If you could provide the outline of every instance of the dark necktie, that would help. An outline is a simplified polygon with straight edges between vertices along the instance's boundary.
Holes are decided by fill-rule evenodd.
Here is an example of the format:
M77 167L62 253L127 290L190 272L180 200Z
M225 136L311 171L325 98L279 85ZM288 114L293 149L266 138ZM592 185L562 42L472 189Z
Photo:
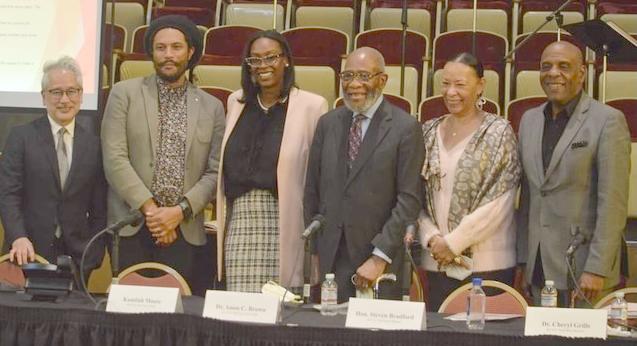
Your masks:
M355 115L350 128L348 142L348 159L351 164L355 160L358 155L362 141L362 121L367 118L364 114L360 114Z

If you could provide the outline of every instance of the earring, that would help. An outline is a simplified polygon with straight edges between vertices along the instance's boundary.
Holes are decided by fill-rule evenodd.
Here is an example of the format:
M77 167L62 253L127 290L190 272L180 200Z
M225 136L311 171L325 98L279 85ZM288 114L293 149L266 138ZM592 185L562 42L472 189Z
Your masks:
M286 62L285 67L289 67L289 63L287 63Z
M476 108L477 108L481 111L483 110L483 106L486 104L486 100L482 95L477 99L476 104Z

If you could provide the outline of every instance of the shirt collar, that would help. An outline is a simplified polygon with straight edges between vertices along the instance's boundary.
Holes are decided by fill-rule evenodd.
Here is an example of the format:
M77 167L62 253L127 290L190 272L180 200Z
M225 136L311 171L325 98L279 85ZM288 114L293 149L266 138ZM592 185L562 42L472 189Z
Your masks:
M384 99L382 94L381 94L374 103L374 104L365 111L360 113L353 112L352 117L355 117L355 115L360 114L364 115L367 119L372 119L373 115L375 114L383 100Z
M54 137L58 135L58 131L63 127L59 124L48 114L47 113L48 120L49 120ZM74 137L75 123L75 116L71 121L70 123L65 126L64 126L66 130L72 138Z
M569 101L563 109L558 113L557 117L564 116L570 118L574 112L581 98L583 92L581 90L573 99ZM552 102L549 101L544 109L544 115L548 118L552 118Z

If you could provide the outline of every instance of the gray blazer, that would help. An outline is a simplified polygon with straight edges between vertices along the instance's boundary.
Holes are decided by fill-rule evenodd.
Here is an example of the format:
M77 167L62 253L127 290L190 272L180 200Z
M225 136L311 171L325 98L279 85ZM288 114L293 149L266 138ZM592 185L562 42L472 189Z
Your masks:
M571 225L579 226L588 239L588 243L580 247L575 256L577 277L584 271L605 277L604 286L608 288L617 285L619 278L623 237L626 222L630 164L630 138L626 120L620 111L600 103L583 93L563 134L556 146L550 163L544 175L542 160L542 141L544 125L543 105L529 110L523 115L519 131L519 144L524 173L518 227L518 262L527 264L525 274L528 279L532 277L538 249L541 249L541 257L545 278L554 280L557 289L567 289L567 268L565 260L565 252L572 240L570 232Z
M351 269L355 269L371 256L375 246L394 260L389 271L399 274L402 265L403 241L406 224L415 220L422 205L420 173L424 158L424 143L420 126L415 118L384 100L372 119L358 154L348 175L346 159L348 134L353 113L344 107L339 107L323 116L319 121L310 152L304 200L306 220L317 214L322 214L326 220L326 228L315 238L319 257L321 277L332 269L341 236L345 233L348 251L351 259Z
M108 202L108 221L113 222L125 216L131 208L138 209L152 196L150 189L153 177L153 167L159 140L158 127L158 92L156 76L152 76L127 80L118 83L113 87L106 106L101 131L105 175L109 185ZM203 225L203 210L208 202L212 200L216 187L220 149L225 126L224 111L220 101L188 83L187 92L187 128L184 194L193 209L193 219L181 221L180 228L185 240L193 245L203 245L206 241ZM128 226L121 231L121 236L133 236L141 226L133 227Z

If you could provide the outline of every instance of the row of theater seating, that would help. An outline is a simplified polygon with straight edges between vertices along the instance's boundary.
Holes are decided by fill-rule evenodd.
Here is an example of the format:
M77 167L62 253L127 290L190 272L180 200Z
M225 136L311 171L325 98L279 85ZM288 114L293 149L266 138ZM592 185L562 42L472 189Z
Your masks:
M322 26L337 29L353 38L357 32L384 27L400 27L402 0L281 0L277 2L276 25L273 20L274 10L273 1L248 0L110 0L115 3L115 23L122 25L130 31L158 16L169 14L185 14L199 25L206 28L224 25L251 25L264 29L276 27L279 31L293 27ZM543 23L547 15L558 8L563 1L553 0L479 0L478 5L476 29L496 33L510 40L521 34L528 33ZM410 29L423 34L431 40L442 32L458 30L468 30L473 28L473 0L408 0L409 9L408 24ZM637 3L633 0L574 0L563 11L563 24L596 18L614 21L628 32L637 33ZM545 26L544 30L554 30L558 27L554 21ZM112 15L112 5L107 3L107 19Z
M432 56L427 55L429 42L426 36L413 31L408 31L407 42L404 96L415 105L428 96L439 94L440 72L445 62L458 53L470 49L474 35L476 42L476 54L485 65L487 84L485 96L503 107L512 99L543 94L538 81L540 55L545 46L557 39L556 32L541 32L534 36L510 59L503 59L510 46L504 37L488 32L457 31L443 33L434 39ZM301 81L307 89L322 94L331 102L339 95L338 78L344 56L350 51L348 37L337 30L319 27L303 27L282 31L290 44L296 65L319 76L315 81L310 76ZM220 87L238 89L242 50L249 36L261 29L249 26L222 26L208 29L205 34L204 56L198 71L199 85ZM104 41L104 52L110 52L111 43L117 53L111 63L109 53L105 54L105 66L110 69L103 79L105 85L111 80L125 79L152 71L152 66L138 62L146 59L143 48L143 39L147 26L139 26L132 34L131 53L125 53L123 48L128 34L125 28L115 25L107 25L108 39ZM369 30L358 34L354 41L354 47L369 46L379 49L385 57L390 78L386 89L392 93L400 94L400 51L401 33L399 29L388 28ZM637 97L637 62L609 64L607 76L606 98ZM588 93L595 96L602 95L601 59L588 60L589 73L587 84ZM584 49L572 36L564 33L560 38L574 43ZM516 44L522 41L528 35L521 35L516 40Z

